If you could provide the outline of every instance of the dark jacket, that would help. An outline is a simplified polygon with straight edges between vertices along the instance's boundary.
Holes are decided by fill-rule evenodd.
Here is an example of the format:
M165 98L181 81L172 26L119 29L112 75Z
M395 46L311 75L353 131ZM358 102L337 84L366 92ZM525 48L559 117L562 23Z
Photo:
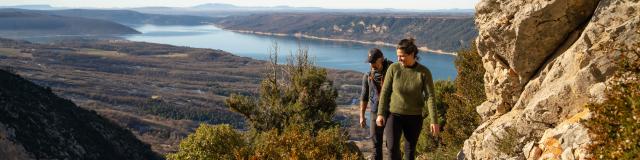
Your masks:
M368 71L370 72L365 73L362 79L362 85L361 92L360 101L367 103L370 108L372 112L376 113L377 111L380 94L383 79L386 72L389 67L393 62L387 59L384 59L382 68L380 71L376 70Z

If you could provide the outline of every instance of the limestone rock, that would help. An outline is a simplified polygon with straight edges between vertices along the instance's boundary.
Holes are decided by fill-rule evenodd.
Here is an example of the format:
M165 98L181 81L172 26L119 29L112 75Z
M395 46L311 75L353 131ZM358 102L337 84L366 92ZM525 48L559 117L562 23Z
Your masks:
M509 110L515 103L524 86L546 60L565 40L568 35L590 18L597 4L597 0L544 0L522 1L494 0L486 0L479 3L476 7L476 25L479 31L477 42L477 48L482 57L484 66L486 70L485 81L488 101L482 104L480 108L486 112L480 112L484 120L493 113L503 114Z
M542 154L542 158L551 158L572 159L587 159L589 155L586 153L587 147L590 141L587 130L583 125L577 122L582 119L588 118L588 110L585 109L584 111L565 121L556 127L552 129L546 130L539 143L540 144L538 147L545 151Z
M499 152L496 148L497 140L489 137L499 131L509 127L515 127L523 141L519 144L520 154L512 156L521 159L539 159L533 153L536 147L541 150L540 158L556 158L585 159L589 154L584 148L589 142L586 128L580 124L578 120L587 118L590 112L583 107L588 103L602 101L604 97L604 85L616 69L616 61L620 56L629 53L640 53L640 0L542 0L522 1L482 0L476 7L476 23L479 29L479 36L476 42L486 70L485 77L485 90L488 99L476 109L485 120L464 144L463 151L468 159L492 159ZM537 146L526 146L532 141L537 142Z

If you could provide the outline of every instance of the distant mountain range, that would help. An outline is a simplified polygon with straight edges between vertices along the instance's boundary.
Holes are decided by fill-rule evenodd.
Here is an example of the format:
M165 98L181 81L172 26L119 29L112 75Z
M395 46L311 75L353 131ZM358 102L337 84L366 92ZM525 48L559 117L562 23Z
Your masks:
M64 9L66 8L57 7L53 7L50 5L46 5L42 4L44 5L24 5L6 6L0 6L0 8L10 8L19 9L36 10L47 10L60 9Z
M141 33L131 28L114 22L104 20L83 18L81 17L71 17L48 14L38 11L15 9L2 9L0 12L0 36L5 37L37 36L60 35L104 35L127 34L134 34Z

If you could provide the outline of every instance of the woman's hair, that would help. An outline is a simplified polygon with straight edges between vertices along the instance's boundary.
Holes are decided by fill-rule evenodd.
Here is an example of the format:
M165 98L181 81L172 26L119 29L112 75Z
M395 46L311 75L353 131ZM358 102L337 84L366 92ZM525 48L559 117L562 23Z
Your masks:
M417 54L419 51L417 47L414 42L415 42L415 39L413 38L405 38L407 39L403 39L397 44L396 48L402 50L407 54L413 54L416 60L419 60L418 54Z

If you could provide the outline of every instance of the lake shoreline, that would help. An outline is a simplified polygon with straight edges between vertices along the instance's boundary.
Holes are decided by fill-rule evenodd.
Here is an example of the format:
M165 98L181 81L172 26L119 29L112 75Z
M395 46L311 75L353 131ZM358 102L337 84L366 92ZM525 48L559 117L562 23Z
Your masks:
M211 24L210 25L192 26L163 26L147 25L136 28L144 34L138 35L131 35L121 37L127 40L184 46L199 48L207 48L223 50L236 55L259 60L269 60L267 48L273 47L274 40L278 43L278 49L284 53L294 51L302 46L309 47L311 55L314 59L317 65L325 68L341 70L350 70L365 73L370 70L369 65L364 62L369 49L378 46L383 53L389 53L386 57L392 60L396 60L397 58L395 47L384 46L359 43L345 42L339 42L302 38L298 38L293 35L268 36L255 34L241 33L223 29ZM458 75L454 65L455 55L425 52L419 56L423 57L418 61L433 70L433 75L434 79L453 79Z
M214 26L223 30L240 33L244 33L260 35L274 36L287 37L295 37L313 39L329 41L342 42L350 42L364 44L368 44L379 45L384 46L393 47L397 46L395 44L387 43L379 41L374 42L368 41L351 40L347 39L341 39L327 38L314 36L298 33L291 35L292 34L276 33L268 32L264 32L245 30L240 30L226 29L221 26L215 25ZM419 47L418 49L421 51L432 52L438 54L443 54L448 55L457 56L457 53L453 52L447 52L440 50L436 50L430 49L426 47Z

